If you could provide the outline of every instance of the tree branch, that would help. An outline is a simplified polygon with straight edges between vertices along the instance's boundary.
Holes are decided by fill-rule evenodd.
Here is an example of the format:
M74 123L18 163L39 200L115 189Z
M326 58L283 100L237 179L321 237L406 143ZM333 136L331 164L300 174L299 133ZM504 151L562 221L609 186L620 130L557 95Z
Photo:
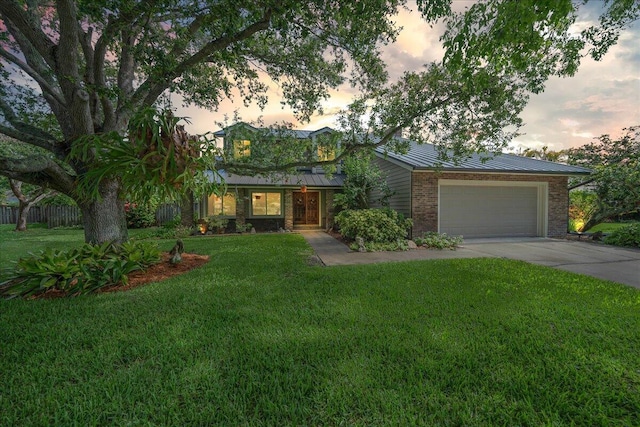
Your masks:
M3 0L0 4L0 13L14 25L20 33L24 35L29 42L37 51L44 60L52 69L56 68L55 54L56 46L46 35L35 21L31 17L21 4L14 0Z
M13 179L39 186L44 187L52 188L65 194L72 195L74 188L74 177L70 175L52 159L42 155L33 155L22 158L14 158L0 157L0 175Z
M173 80L195 65L206 61L209 56L215 52L222 50L233 44L251 37L255 34L269 28L272 14L272 9L267 9L263 17L259 21L255 22L242 30L234 34L218 38L209 42L197 52L177 65L173 69L166 72L161 76L151 76L138 88L132 97L132 105L136 106L143 105L152 105L164 90L168 88Z
M93 62L94 82L96 86L96 90L106 89L106 84L105 65L108 43L115 33L116 24L110 20L105 27L102 33L96 43L93 56ZM115 109L112 102L105 96L100 96L100 100L102 107L104 116L103 131L108 131L114 129L116 118Z
M43 78L39 72L38 72L28 64L23 61L0 46L0 56L6 59L17 66L35 80L43 91L49 94L51 98L61 105L65 105L64 99L58 91L47 81Z
M3 133L11 137L29 144L34 145L56 154L59 149L52 141L55 141L55 137L52 135L42 130L27 123L20 121L13 111L11 107L7 104L3 98L0 98L0 111L7 122L8 122L13 126L14 130L11 128L4 125L0 124L0 133Z

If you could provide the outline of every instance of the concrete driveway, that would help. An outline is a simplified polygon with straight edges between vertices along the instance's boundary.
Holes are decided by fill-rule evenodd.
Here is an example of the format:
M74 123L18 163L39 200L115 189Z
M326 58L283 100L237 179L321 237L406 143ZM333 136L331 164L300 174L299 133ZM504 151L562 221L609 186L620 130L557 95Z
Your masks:
M365 253L351 252L349 248L324 232L318 231L301 232L325 266L416 260L489 257L504 258L524 261L587 275L640 288L640 250L622 248L589 242L539 238L485 239L472 239L465 241L464 245L455 251L443 250L413 250L402 252L383 252Z
M504 240L470 240L464 244L463 251L470 251L483 256L505 258L519 260L569 271L629 285L640 288L640 250L629 249L589 242L579 241L548 239Z

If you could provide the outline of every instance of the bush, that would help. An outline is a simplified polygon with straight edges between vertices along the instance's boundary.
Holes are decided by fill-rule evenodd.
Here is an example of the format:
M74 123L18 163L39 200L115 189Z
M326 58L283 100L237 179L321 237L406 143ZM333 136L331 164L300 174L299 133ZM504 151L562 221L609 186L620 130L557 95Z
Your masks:
M156 212L158 205L156 202L151 202L142 204L126 202L125 205L125 211L127 224L128 228L145 228L150 227L156 224Z
M391 209L365 209L361 210L346 210L339 213L336 217L336 222L339 226L343 236L348 239L353 240L357 237L363 238L366 243L395 243L400 239L405 239L412 224L411 219L404 219L404 217Z
M598 210L598 197L593 191L574 190L569 193L570 202L569 203L569 232L578 232L585 231L584 226L588 224Z
M160 239L167 239L182 238L190 236L194 233L194 228L184 226L180 225L175 226L166 224L164 226L149 229L142 232L131 238L131 240L135 240L137 241L155 238Z
M414 241L418 246L423 246L428 248L443 249L449 249L453 250L463 242L462 236L449 236L445 233L429 232L424 232L422 238L415 238Z
M129 242L118 246L108 243L97 245L86 244L77 249L62 251L49 249L38 254L18 260L14 269L9 270L6 275L8 280L0 284L0 294L9 297L25 297L40 294L50 290L56 290L64 292L68 297L93 292L101 288L127 282L127 274L147 267L158 262L160 258L160 252L155 246L148 243L134 242Z
M605 236L604 242L607 244L619 246L630 247L635 247L640 248L640 224L630 224L630 225L619 228L606 237Z
M395 242L384 243L364 242L364 248L367 252L390 251L405 251L409 249L407 241L404 239L399 239ZM350 245L350 249L354 251L359 251L360 249L358 244L354 242Z
M224 231L228 225L229 219L224 217L221 215L211 215L206 218L207 223L209 231Z

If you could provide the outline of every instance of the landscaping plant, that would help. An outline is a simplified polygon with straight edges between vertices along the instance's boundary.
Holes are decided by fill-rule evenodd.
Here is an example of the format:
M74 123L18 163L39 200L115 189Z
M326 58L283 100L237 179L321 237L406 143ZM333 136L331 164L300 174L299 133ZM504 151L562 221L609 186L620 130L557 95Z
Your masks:
M386 248L389 244L394 245L397 250L397 244L398 240L403 241L407 236L412 224L412 219L406 219L399 213L391 209L386 208L384 209L376 209L346 210L339 213L336 217L336 222L339 226L341 232L344 237L350 240L354 240L358 237L363 239L366 247L367 243L371 249L371 244L384 244Z
M117 246L110 243L99 245L85 244L79 248L70 250L62 250L48 249L38 254L19 259L14 267L4 272L5 281L0 284L0 295L7 297L27 297L54 290L61 291L69 296L73 296L93 292L104 287L127 283L127 274L147 267L160 261L160 253L156 246L148 243L130 241Z
M441 249L449 249L453 250L460 245L463 241L463 236L450 236L445 233L429 232L425 232L422 237L415 238L414 241L418 246L423 246L428 248Z
M142 203L137 203L127 202L124 206L127 224L127 228L145 228L150 227L156 224L156 212L159 203L156 198L152 198L153 200Z
M605 237L604 242L611 245L640 248L640 224L635 223L625 226L621 227L615 230L609 235Z

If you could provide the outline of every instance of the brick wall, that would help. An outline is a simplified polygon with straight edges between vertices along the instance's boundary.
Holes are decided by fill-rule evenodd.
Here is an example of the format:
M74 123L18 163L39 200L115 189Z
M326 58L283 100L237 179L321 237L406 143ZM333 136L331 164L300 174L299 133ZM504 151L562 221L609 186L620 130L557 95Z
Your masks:
M548 237L565 237L568 230L568 177L550 177L548 181L549 182L548 203Z
M438 231L438 179L454 180L499 181L548 182L548 237L562 237L566 235L567 229L568 201L567 176L544 176L522 175L496 174L450 173L431 173L413 172L412 177L412 216L414 223L412 236L419 236L426 231Z

